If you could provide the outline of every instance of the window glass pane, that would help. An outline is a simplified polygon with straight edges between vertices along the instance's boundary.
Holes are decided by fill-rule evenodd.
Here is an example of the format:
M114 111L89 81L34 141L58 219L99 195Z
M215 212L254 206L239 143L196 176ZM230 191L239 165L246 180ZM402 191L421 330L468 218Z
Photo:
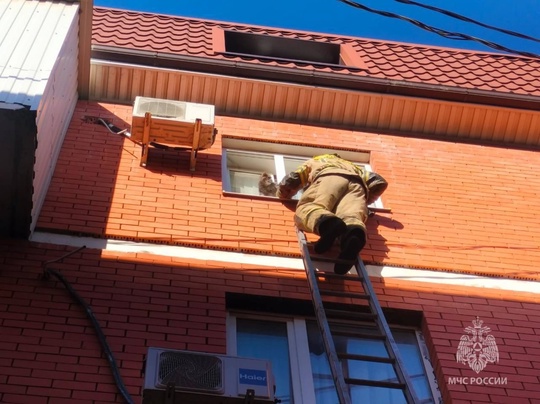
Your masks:
M393 335L399 347L400 353L409 377L413 383L415 391L419 399L424 403L434 403L424 365L422 360L422 356L415 333L413 332L402 330L395 330Z
M230 170L231 187L231 191L245 194L254 195L259 195L258 181L259 181L260 174L253 173L234 170Z
M265 171L275 174L275 168L273 155L271 154L253 152L249 152L233 150L227 150L227 168L234 168L247 171L257 172L261 173Z
M231 189L229 191L252 195L260 195L258 188L258 182L261 174L264 172L271 174L275 177L276 171L273 155L269 154L252 152L247 152L232 150L227 150L227 166L229 173L230 183Z
M336 392L329 365L326 356L323 342L318 328L315 322L307 322L308 341L313 378L316 400L317 404L335 403L339 402Z
M304 162L308 160L308 158L286 156L285 156L284 157L285 173L288 174L294 171L301 166Z
M365 361L349 360L344 367L345 377L386 382L398 382L397 376L391 364ZM407 404L402 391L397 389L362 386L353 386L351 389L351 399L353 402L364 401L370 403L380 403L385 402L399 404ZM348 353L358 354L381 357L388 357L387 351L383 341L366 339L336 337L336 349L339 351L344 351Z
M332 404L338 401L329 366L318 327L315 322L309 321L307 325L309 348L317 400L317 404ZM433 400L417 343L415 332L408 330L395 330L393 334L400 351L406 370L411 378L416 393L423 403L433 403ZM391 365L382 363L351 360L343 362L344 376L359 379L396 382L397 378ZM353 386L350 392L352 401L366 403L406 403L402 390L364 386ZM348 337L335 336L336 351L363 355L388 357L383 341ZM369 333L371 329L354 326L354 330ZM351 326L345 327L350 330Z
M275 379L276 389L276 398L280 399L283 404L289 404L293 403L289 360L289 350L287 332L287 326L285 322L267 321L237 318L237 353L239 356L270 360L272 364L272 371Z

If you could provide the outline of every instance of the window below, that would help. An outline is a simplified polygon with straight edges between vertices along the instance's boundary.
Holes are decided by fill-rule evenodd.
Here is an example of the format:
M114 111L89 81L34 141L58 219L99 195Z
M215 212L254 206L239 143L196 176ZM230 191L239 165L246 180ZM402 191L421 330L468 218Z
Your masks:
M335 404L338 400L330 370L316 322L302 318L256 317L244 314L230 314L228 318L227 334L228 354L268 360L272 363L272 369L276 383L276 397L283 403L297 403ZM415 392L423 404L440 402L440 393L437 388L432 369L421 334L417 330L393 327L393 335L397 343L407 372L412 381ZM397 381L391 364L357 361L342 361L344 373L353 378L387 381ZM353 386L350 391L352 402L359 403L389 403L398 404L406 402L401 391L387 388L364 386ZM382 341L374 339L351 337L340 337L335 339L336 348L347 353L376 356L386 356L386 350ZM342 324L345 329L365 332L367 330L360 324Z
M371 171L369 163L370 152L322 148L308 146L252 141L229 138L223 138L222 163L222 183L224 192L244 195L261 196L258 186L259 178L263 172L270 174L276 183L280 182L286 175L295 170L306 161L314 156L329 153L337 153L342 157L357 164ZM370 206L380 208L384 207L380 199ZM302 191L292 198L298 199Z

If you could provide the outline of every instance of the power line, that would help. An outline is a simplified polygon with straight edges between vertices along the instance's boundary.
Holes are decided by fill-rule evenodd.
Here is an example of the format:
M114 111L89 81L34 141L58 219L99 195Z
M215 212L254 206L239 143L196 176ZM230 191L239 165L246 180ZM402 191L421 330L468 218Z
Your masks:
M502 28L497 27L483 23L459 14L443 9L410 0L394 0L396 1L405 4L413 5L424 8L441 13L460 20L468 22L490 29L503 33L525 39L537 42L540 42L540 39L523 34L513 31Z
M390 12L372 9L362 4L349 0L338 0L353 7L390 18L394 18L406 21L427 31L432 32L446 38L460 40L469 40L478 42L484 45L501 51L520 55L532 58L540 58L540 55L533 53L524 51L520 51L505 47L496 43L472 36L460 33L452 32L428 25L416 20Z

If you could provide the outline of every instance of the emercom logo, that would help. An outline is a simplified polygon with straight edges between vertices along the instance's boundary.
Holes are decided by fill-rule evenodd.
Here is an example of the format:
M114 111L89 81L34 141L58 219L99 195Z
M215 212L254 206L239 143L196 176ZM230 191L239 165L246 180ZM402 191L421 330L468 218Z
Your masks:
M239 383L244 384L264 386L268 385L267 384L267 378L266 371L262 370L249 369L245 369L239 368Z
M494 336L488 333L492 330L488 326L483 326L483 321L477 317L472 322L473 326L468 326L463 330L467 333L461 337L456 356L458 363L468 364L470 368L478 374L481 371L486 367L488 363L497 363L499 360L499 353Z

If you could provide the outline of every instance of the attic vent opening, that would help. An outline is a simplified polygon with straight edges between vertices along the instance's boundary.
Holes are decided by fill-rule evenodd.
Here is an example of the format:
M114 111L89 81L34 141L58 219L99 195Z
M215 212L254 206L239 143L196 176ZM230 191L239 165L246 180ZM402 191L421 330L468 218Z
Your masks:
M338 44L279 37L266 35L262 35L232 31L225 31L225 52L229 54L235 54L275 60L281 60L300 61L308 63L331 65L342 65L343 63L341 56L341 46Z

